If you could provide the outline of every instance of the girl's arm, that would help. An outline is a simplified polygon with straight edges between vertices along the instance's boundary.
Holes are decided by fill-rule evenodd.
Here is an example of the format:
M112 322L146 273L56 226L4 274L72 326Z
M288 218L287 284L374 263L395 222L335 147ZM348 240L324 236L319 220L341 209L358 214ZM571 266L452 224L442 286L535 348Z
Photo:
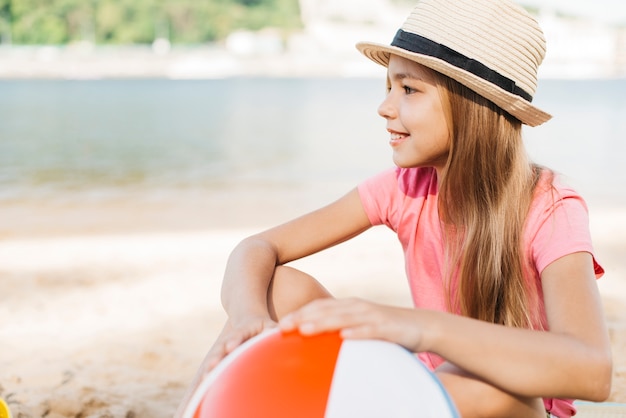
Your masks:
M543 332L506 327L447 313L416 309L396 308L374 304L359 300L327 300L314 302L280 321L283 329L299 328L301 332L310 334L340 329L345 338L376 338L397 342L415 352L428 351L436 353L467 373L504 391L526 397L553 397L583 399L598 401L606 399L609 395L611 378L611 352L590 254L581 252L568 255L550 264L542 274L543 291L550 331ZM462 392L462 388L446 387L452 392Z
M503 327L463 318L446 315L435 322L437 328L431 335L432 339L423 341L424 345L464 370L479 377L496 386L510 392L529 397L555 397L603 401L609 396L612 370L610 346L594 272L592 258L589 253L582 252L566 255L547 266L541 275L549 332L540 332Z
M284 224L244 239L232 252L227 263L222 289L222 303L228 315L227 331L222 334L209 354L211 365L215 363L241 343L274 323L268 311L268 288L276 267L317 252L347 240L367 230L371 225L362 205L358 191L354 189L343 197L327 206Z

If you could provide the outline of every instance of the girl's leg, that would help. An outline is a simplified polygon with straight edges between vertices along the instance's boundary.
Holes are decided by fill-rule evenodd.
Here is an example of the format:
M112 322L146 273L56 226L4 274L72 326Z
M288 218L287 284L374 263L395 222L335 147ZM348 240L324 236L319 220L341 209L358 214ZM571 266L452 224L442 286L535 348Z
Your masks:
M275 270L268 289L267 298L268 311L272 320L277 321L289 313L299 308L316 299L321 298L332 297L332 295L313 277L299 270L285 266L277 266ZM228 319L219 336L231 332L231 325ZM218 337L216 344L221 339Z
M278 320L287 314L299 308L316 299L331 297L333 296L313 277L299 270L285 266L278 266L270 283L267 302L270 315L274 320Z
M546 418L546 413L542 398L528 398L517 396L501 390L467 373L455 366L446 362L437 368L435 372L454 402L460 415L464 418L482 417L531 418Z

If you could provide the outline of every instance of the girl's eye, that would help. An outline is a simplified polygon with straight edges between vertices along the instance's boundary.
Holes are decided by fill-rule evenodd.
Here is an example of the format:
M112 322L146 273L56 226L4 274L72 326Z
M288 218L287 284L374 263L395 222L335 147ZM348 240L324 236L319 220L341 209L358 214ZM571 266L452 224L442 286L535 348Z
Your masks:
M404 85L403 88L406 94L411 94L416 92L417 90L411 87Z

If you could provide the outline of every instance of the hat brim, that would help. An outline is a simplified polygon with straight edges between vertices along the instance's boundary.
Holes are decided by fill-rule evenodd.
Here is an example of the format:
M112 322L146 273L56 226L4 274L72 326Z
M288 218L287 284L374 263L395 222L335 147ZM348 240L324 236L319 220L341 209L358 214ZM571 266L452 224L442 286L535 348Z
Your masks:
M408 51L399 47L369 42L358 42L355 47L366 57L378 64L387 67L391 54L397 55L418 63L443 74L459 82L497 105L524 123L530 126L537 126L551 119L551 115L538 108L519 96L506 91L495 85L467 71L454 66L441 59Z

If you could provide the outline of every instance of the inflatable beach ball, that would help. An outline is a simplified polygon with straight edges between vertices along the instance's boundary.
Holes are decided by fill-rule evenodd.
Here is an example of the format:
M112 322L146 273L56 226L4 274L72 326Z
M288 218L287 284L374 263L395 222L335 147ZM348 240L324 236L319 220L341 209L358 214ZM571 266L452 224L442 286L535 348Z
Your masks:
M297 332L283 333L275 329L261 334L243 344L226 357L200 384L187 405L183 417L188 418L395 418L411 417L438 418L458 417L456 410L439 381L413 354L396 344L374 340L342 340L338 333L328 333L315 336L303 336Z

